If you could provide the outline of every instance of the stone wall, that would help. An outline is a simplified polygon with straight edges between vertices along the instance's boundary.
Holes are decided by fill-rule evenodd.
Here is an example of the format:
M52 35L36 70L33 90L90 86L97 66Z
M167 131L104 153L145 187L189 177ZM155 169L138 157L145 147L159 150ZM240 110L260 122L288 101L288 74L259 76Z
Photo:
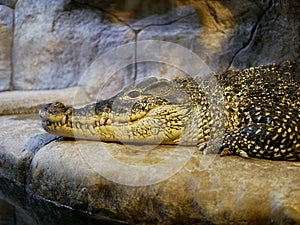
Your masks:
M13 10L10 8L6 6L2 5L0 5L0 90L10 89L11 85L12 65L12 53L13 33Z
M122 1L118 0L110 1L106 0L98 1L76 0L52 0L48 1L36 0L0 0L0 90L20 90L53 89L76 86L92 62L98 57L119 46L143 40L160 40L176 43L193 51L214 71L222 71L228 68L241 68L274 62L278 62L284 59L296 59L299 55L299 28L300 2L289 0L276 1L268 0L252 1L248 0L218 1L203 1L181 0L156 1L130 0ZM118 85L117 89L135 80L153 74L151 64L144 63L143 65L127 67L127 72L118 79ZM88 89L90 84L97 84L100 88L103 81L103 75L99 70L98 78L86 76ZM156 75L160 76L162 72L158 70ZM132 64L138 59L132 58ZM135 50L133 46L133 55Z
M48 0L0 0L0 92L0 139L0 174L20 185L29 193L85 212L93 212L97 219L103 215L125 221L131 224L145 224L150 222L160 224L300 224L299 162L276 162L258 159L247 160L236 157L221 157L217 155L204 155L196 149L180 146L175 153L171 146L159 146L151 151L139 151L136 147L114 143L63 140L59 137L44 132L38 114L24 115L38 112L42 105L49 102L60 101L68 105L74 104L74 93L78 104L85 104L98 94L104 99L130 83L149 76L173 77L183 68L197 75L193 68L202 67L193 63L197 55L214 72L281 61L285 59L296 60L299 56L300 44L299 29L300 2L292 0L224 0L220 1L200 0ZM15 207L40 220L39 206L31 203L29 207L13 196ZM176 157L167 164L162 163L167 155ZM7 197L3 192L5 184L0 183L0 198ZM112 163L106 158L107 153L117 160ZM99 174L94 164L104 165ZM144 61L148 58L160 59L156 61ZM162 179L156 182L144 183L158 178ZM68 218L59 223L70 223ZM170 175L170 168L177 172ZM19 193L18 197L30 198ZM54 219L61 220L56 213ZM188 156L188 162L181 162ZM143 165L141 171L137 165ZM174 65L182 66L174 69Z

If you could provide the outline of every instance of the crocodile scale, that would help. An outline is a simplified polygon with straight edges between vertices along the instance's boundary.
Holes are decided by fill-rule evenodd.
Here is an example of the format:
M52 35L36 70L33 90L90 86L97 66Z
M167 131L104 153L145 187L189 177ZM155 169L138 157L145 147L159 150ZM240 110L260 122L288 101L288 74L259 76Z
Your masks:
M65 105L59 102L44 105L40 111L43 127L46 131L59 136L115 142L146 144L167 144L200 145L210 140L213 133L215 137L221 134L222 142L218 151L222 156L229 155L238 155L245 158L252 157L275 160L287 160L300 161L300 85L296 80L299 76L299 62L283 61L282 63L248 68L241 71L229 70L221 74L212 75L214 82L209 82L208 78L185 76L170 81L165 79L150 78L138 84L126 88L115 96L109 99L89 104L78 108ZM222 98L214 101L214 90L221 89ZM216 106L224 104L224 109L217 110ZM221 132L223 123L225 130Z

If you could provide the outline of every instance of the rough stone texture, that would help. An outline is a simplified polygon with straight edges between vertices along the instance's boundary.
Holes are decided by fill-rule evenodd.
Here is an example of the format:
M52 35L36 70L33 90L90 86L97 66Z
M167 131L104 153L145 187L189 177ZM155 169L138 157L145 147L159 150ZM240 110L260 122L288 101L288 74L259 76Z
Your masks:
M129 44L121 46L108 52L103 55L96 58L95 60L87 69L82 75L78 85L82 87L89 95L93 100L98 99L106 99L113 96L123 88L134 82L135 68L133 65L134 63L134 51L135 43L129 43Z
M299 17L300 3L292 0L279 1L193 1L189 0L159 1L155 5L153 2L128 0L100 1L71 0L65 1L38 1L24 0L16 3L14 59L14 88L19 89L27 89L60 88L72 86L82 82L87 90L91 89L93 98L108 82L117 84L107 89L119 89L136 80L155 74L159 76L164 76L166 72L171 74L175 70L163 65L156 66L146 63L130 66L119 75L120 67L118 60L114 57L106 59L111 67L106 67L106 62L102 63L104 67L95 74L89 74L89 65L104 53L114 51L115 47L141 40L160 40L176 43L195 52L209 66L212 71L223 71L227 68L239 68L281 61L285 59L296 59L299 55ZM140 59L136 57L134 44L127 55L131 64ZM108 79L106 71L113 69L110 75ZM178 57L170 54L169 59ZM166 51L163 47L160 52Z
M63 206L43 199L28 193L23 186L20 186L13 182L0 176L0 210L1 208L0 221L1 225L14 224L39 225L58 225L56 224L65 225L83 225L88 224L99 225L103 224L108 225L123 225L127 223L110 219L108 214L102 212L100 216L94 217L85 212L79 212ZM10 204L9 206L6 202Z
M25 0L17 2L15 10L15 31L14 54L14 80L13 84L15 89L53 89L74 86L78 83L89 64L94 60L97 55L102 54L118 46L133 40L133 36L128 27L111 23L100 10L92 10L84 5L62 0L58 1L41 1Z
M234 67L246 66L270 63L271 62L278 63L283 60L288 59L295 59L300 57L300 16L300 1L285 0L283 1L269 1L268 6L263 6L263 14L258 16L258 19L256 29L251 31L252 34L247 42L237 51L232 63Z
M166 13L174 8L175 6L172 0L166 0L162 1L158 0L147 1L141 0L75 0L75 1L95 7L105 11L109 13L113 17L120 22L124 22L129 24L137 20L157 14L161 15Z
M14 6L17 1L18 0L0 0L0 6L2 4L10 7L14 7Z
M59 100L68 104L85 102L89 99L84 92L95 98L103 99L111 96L121 88L137 80L150 76L172 77L186 72L194 74L195 64L192 54L180 53L166 42L176 43L194 52L214 71L222 71L227 68L241 68L299 57L299 28L300 2L291 0L275 1L270 0L250 1L245 0L219 1L170 0L166 1L103 0L99 1L73 0L43 1L23 0L18 1L0 0L0 90L10 89L11 63L11 49L13 45L13 89L56 89L79 85L85 88L74 95L75 89L34 92L18 91L0 93L0 114L36 112L41 104ZM29 192L72 207L95 212L104 211L110 216L136 224L154 223L159 224L226 224L230 223L261 224L300 224L299 183L300 163L276 162L255 159L247 160L236 157L205 156L194 149L180 147L175 150L165 145L147 151L136 146L80 141L64 141L43 131L37 115L0 116L0 173L12 180L25 185ZM144 40L167 41L154 48L147 48ZM168 165L160 164L168 156L175 156ZM183 163L186 156L190 157L187 163ZM159 58L158 62L146 59ZM119 46L129 43L125 49ZM162 177L158 182L151 181Z
M39 134L43 133L43 130L39 124L39 119L37 115L34 116L30 115L25 115L21 116L12 116L0 117L0 172L10 179L22 183L26 182L26 174L30 165L30 161L34 154L32 152L25 149L25 145L28 140L30 136Z
M276 162L255 159L247 160L237 157L204 156L200 153L195 151L185 166L172 176L166 174L165 179L158 183L147 186L128 186L109 181L113 177L120 181L145 182L158 175L162 176L167 170L159 170L155 173L151 174L151 166L155 166L175 150L162 147L152 151L141 152L134 150L129 146L82 141L76 142L58 142L52 143L41 149L34 157L28 177L28 190L44 197L76 208L92 210L105 209L133 224L145 223L170 224L197 224L201 223L210 224L244 223L249 224L291 224L300 223L300 206L299 202L300 192L298 186L300 179L298 175L300 171L300 163ZM111 165L108 169L111 173L99 170L85 158L85 153L88 149L90 157L97 159L99 164ZM118 164L107 162L99 155L99 151L107 151L123 165L121 169ZM137 174L133 177L133 173L126 174L130 165L139 166L144 166L144 170L148 172L147 176L143 173ZM189 150L182 148L176 153L189 154ZM178 166L174 161L174 168Z
M11 9L6 6L0 5L0 91L6 90L10 89L10 85L12 69L11 54L12 54L11 49L12 49L13 23L13 13L12 9Z
M243 68L247 66L252 66L281 61L284 59L296 59L299 55L300 42L299 29L299 19L298 19L300 7L299 3L294 1L285 1L277 2L273 4L272 1L221 1L176 1L178 5L185 6L191 4L195 9L197 13L188 16L181 20L175 20L174 22L164 26L161 25L157 26L153 23L141 30L138 36L138 40L143 40L154 39L174 42L190 49L200 56L210 67L214 71L224 71L227 67L236 68Z
M226 157L222 158L218 155L204 155L195 148L163 146L146 148L136 146L86 141L69 141L59 139L42 131L37 115L23 115L19 116L0 116L0 164L1 174L26 186L27 191L38 196L79 209L99 213L99 217L104 213L113 218L126 221L132 224L149 224L149 222L159 224L226 224L230 223L261 224L300 224L300 206L299 202L300 192L298 187L300 167L299 162L280 162L255 159L247 160L237 157ZM25 204L22 200L19 204Z
M176 76L180 75L180 70L184 70L186 66L194 66L189 64L189 58L192 53L190 50L194 50L199 43L199 35L200 29L199 18L194 7L190 6L191 7L180 7L162 16L150 17L132 24L133 29L138 30L137 37L138 42L137 49L137 61L140 62L137 67L137 79L142 79L151 76L156 76L172 78ZM144 49L142 41L146 40L153 40L162 41L159 48L154 48ZM180 46L186 48L186 51L180 51L174 52L175 46L170 45L170 43L178 44ZM156 54L156 59L150 59L152 54ZM199 73L205 71L198 71ZM164 56L164 58L158 56ZM201 60L201 54L199 58ZM202 62L196 62L199 64Z
M63 102L68 105L81 105L90 102L90 100L86 93L79 86L78 88L74 87L75 88L71 88L56 90L52 90L30 91L14 91L0 92L0 115L12 114L31 113L37 113L41 107L43 105L47 103L56 102L58 101Z

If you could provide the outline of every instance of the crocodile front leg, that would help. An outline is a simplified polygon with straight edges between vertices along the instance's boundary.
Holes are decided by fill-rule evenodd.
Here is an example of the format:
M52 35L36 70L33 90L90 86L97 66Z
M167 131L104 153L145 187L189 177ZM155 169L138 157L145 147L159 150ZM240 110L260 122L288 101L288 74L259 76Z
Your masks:
M287 125L273 126L265 124L255 124L255 123L231 132L226 134L222 145L220 149L221 156L232 155L238 155L244 158L248 158L252 157L276 160L288 160L292 161L300 159L300 146L299 142L300 136L295 129L293 129Z

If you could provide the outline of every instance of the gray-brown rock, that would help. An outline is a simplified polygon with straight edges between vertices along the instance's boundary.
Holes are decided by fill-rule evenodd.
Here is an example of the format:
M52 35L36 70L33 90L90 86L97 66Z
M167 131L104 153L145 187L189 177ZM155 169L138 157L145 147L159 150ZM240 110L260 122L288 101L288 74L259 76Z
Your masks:
M58 101L63 102L68 105L81 105L91 102L88 96L82 88L78 87L72 87L74 88L69 88L57 90L50 90L28 91L14 91L0 92L0 115L20 114L37 113L42 106L47 103L56 102Z
M12 73L12 49L13 43L12 45L13 39L13 10L7 7L8 6L0 5L0 91L7 90L11 88L10 85Z
M88 5L92 7L97 8L101 10L109 12L109 14L117 20L122 21L129 24L138 20L151 16L155 14L162 15L168 12L176 7L173 0L166 0L162 1L158 0L147 1L141 0L74 0L77 2Z
M287 0L283 1L267 1L261 9L261 13L257 13L257 21L252 28L248 41L240 43L240 47L233 58L232 65L235 67L256 65L270 63L270 62L277 63L283 60L290 59L297 59L300 55L300 2L298 1ZM240 26L245 26L245 24L241 22Z
M299 57L300 41L299 27L300 1L287 0L277 1L267 0L251 1L245 0L219 1L169 0L164 1L122 0L54 0L47 1L39 0L0 0L0 90L19 89L15 91L0 93L0 174L25 186L28 192L71 207L91 212L100 212L96 217L105 212L112 217L134 224L258 224L300 224L299 162L277 162L255 159L247 160L237 157L222 157L215 155L204 155L196 149L179 146L144 146L76 140L66 140L44 133L37 115L2 115L35 112L42 104L55 101L62 101L67 104L84 103L90 99L104 99L112 96L123 87L149 76L170 77L185 74L207 73L211 71L223 71L227 68L240 68L285 60L294 60ZM45 90L29 92L34 89L60 89L55 91ZM78 86L82 88L64 88Z
M102 54L118 46L133 40L133 36L128 27L110 22L100 10L93 10L86 6L70 1L38 1L26 0L24 1L18 1L15 8L15 30L14 53L14 88L19 89L54 89L75 86L78 82L90 63L94 60L97 55Z
M138 40L146 40L151 39L169 41L177 43L193 51L202 58L213 71L223 71L227 68L244 68L248 66L252 66L281 61L285 59L296 59L299 55L300 43L299 26L300 4L296 1L282 1L280 2L266 1L197 1L181 0L183 1L174 1L179 6L191 6L195 8L196 14L191 13L182 19L173 21L173 23L156 25L155 22L141 30L138 36Z
M31 159L34 155L34 152L29 151L25 149L25 145L31 135L35 135L42 134L43 130L38 126L38 116L23 115L21 116L1 116L0 119L0 173L11 180L16 181L22 184L26 183L26 176L30 165Z
M300 182L299 174L300 170L300 163L277 162L255 159L247 160L237 157L226 157L222 158L218 155L203 155L195 148L161 146L147 151L129 145L111 144L83 141L71 142L65 141L52 143L41 149L33 159L28 176L28 189L34 193L49 199L77 208L85 210L105 210L132 224L146 224L150 223L165 224L197 224L201 223L220 224L245 222L249 224L287 224L300 223L300 207L299 202L300 192L297 186Z
M2 4L7 6L10 7L14 7L14 6L17 1L18 0L0 0L0 5L2 5Z
M78 141L64 141L42 131L39 120L35 117L22 115L20 116L2 116L0 126L1 145L0 154L1 174L26 185L27 191L50 200L79 209L97 212L104 212L117 219L124 220L132 224L147 224L151 223L164 224L197 224L201 223L210 224L244 223L251 224L300 224L300 207L299 202L300 192L298 187L300 167L299 162L280 162L256 159L245 160L239 157L221 157L217 155L202 155L197 148L174 146L137 146L77 140Z
M113 89L119 89L136 80L155 74L164 77L165 71L174 72L168 67L164 67L154 70L155 66L146 63L130 66L118 75L114 76L120 68L117 59L114 68L108 67L103 69L117 71L109 77L101 70L94 74L87 74L90 64L105 53L112 51L117 47L127 43L144 40L155 40L166 41L178 44L194 52L214 71L222 71L228 67L236 68L297 58L299 54L299 8L299 3L289 0L280 2L266 1L249 2L231 1L222 2L218 1L167 1L156 7L151 7L143 1L132 2L132 0L120 1L58 1L52 2L26 0L16 3L14 57L14 71L13 84L16 89L36 89L63 88L83 83L86 90L93 89L92 96L109 83L118 83ZM130 64L140 60L135 57L135 44L129 51ZM115 58L107 59L110 63L114 62ZM168 57L176 59L174 55ZM154 15L149 14L153 11Z

